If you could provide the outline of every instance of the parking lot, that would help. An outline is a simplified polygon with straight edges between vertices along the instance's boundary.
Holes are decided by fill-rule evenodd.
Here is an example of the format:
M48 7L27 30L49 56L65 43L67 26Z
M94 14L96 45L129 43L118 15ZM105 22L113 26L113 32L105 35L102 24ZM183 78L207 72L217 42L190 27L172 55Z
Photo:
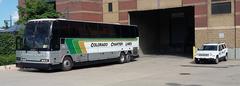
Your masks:
M240 61L233 60L229 60L226 62L221 62L218 64L196 64L192 63L192 60L193 59L179 56L161 55L156 56L151 55L147 56L142 56L135 61L130 63L122 64L106 64L98 66L89 66L85 67L77 68L71 71L63 72L59 71L51 72L45 72L34 70L14 70L0 71L0 85L3 86L239 86L240 82Z

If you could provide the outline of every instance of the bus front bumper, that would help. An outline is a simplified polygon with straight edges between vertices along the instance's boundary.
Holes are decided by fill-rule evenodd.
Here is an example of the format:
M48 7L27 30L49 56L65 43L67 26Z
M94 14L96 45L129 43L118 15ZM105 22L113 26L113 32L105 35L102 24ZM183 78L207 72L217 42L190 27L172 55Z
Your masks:
M32 68L36 69L49 70L57 69L61 69L62 65L60 64L54 65L50 64L46 64L32 63L16 63L16 67L23 68Z

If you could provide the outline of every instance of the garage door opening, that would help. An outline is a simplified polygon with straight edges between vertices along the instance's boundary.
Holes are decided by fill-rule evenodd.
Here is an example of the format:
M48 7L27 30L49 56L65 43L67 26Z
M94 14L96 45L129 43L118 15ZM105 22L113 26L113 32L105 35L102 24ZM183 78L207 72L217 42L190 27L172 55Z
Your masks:
M192 48L195 44L194 15L194 7L190 6L188 7L173 8L165 9L152 10L142 11L137 11L129 12L130 20L130 24L134 25L138 25L139 29L139 31L140 47L144 55L145 54L159 54L180 55L192 55Z

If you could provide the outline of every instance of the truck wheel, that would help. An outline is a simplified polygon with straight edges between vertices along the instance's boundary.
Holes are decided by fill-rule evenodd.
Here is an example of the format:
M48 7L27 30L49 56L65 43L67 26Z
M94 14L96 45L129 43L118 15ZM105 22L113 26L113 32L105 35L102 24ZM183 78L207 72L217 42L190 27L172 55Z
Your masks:
M126 62L126 57L125 53L121 52L120 54L118 63L122 64Z
M131 53L129 51L126 56L126 63L130 62L132 58L131 55Z
M62 65L62 69L63 71L67 71L71 70L73 66L73 62L71 58L69 57L65 57L63 60Z
M226 55L223 60L223 61L227 61L228 57L228 54L226 54Z
M218 64L219 62L219 60L218 55L214 61L214 64Z

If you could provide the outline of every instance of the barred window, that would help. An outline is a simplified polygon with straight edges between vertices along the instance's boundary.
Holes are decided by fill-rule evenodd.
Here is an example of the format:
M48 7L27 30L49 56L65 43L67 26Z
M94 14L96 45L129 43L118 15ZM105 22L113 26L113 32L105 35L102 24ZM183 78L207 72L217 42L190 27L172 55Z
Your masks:
M111 12L113 11L113 8L112 3L108 3L108 11Z

